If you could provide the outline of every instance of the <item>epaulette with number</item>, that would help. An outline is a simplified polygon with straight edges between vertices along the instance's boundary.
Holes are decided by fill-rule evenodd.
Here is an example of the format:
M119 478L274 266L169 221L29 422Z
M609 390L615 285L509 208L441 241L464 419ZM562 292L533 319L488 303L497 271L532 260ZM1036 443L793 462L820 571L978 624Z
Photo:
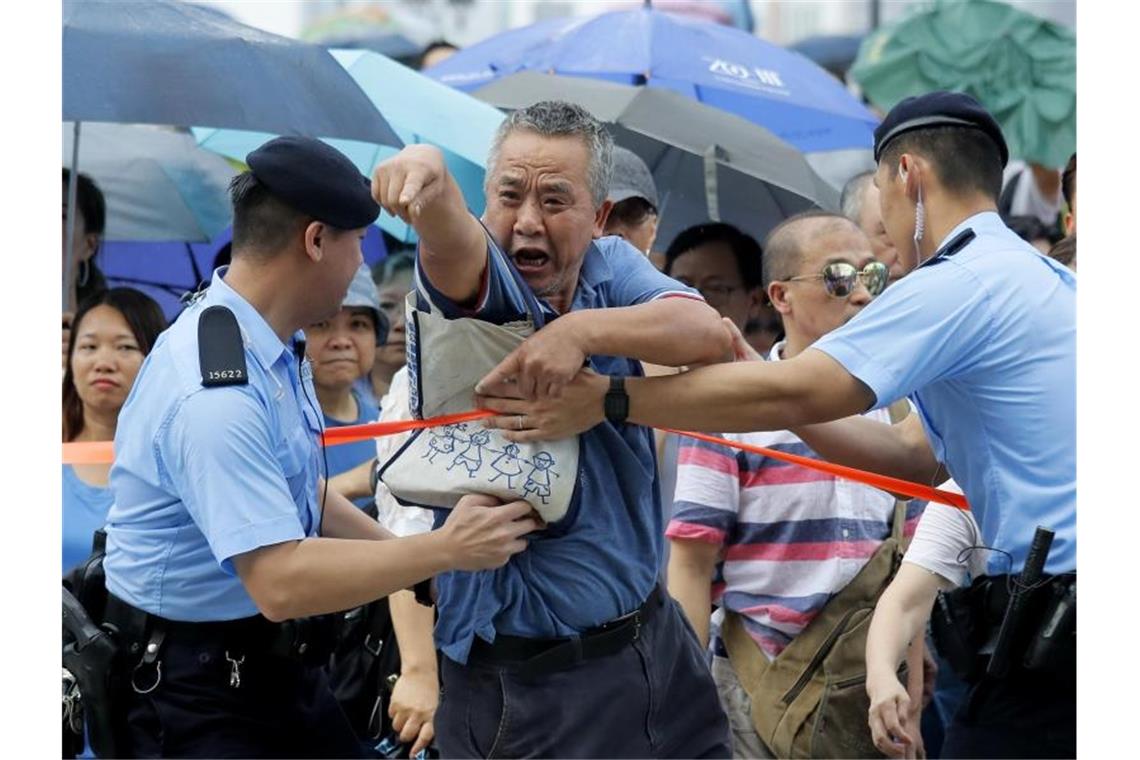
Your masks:
M248 377L244 345L238 323L232 311L222 305L213 305L204 310L199 317L198 328L199 358L202 386L211 387L248 384Z

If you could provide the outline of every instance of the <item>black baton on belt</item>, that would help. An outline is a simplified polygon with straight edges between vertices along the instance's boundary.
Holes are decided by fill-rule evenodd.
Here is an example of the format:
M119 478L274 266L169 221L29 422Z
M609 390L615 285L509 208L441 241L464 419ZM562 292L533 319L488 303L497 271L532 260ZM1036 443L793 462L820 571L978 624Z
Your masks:
M987 675L997 678L1003 678L1008 671L1011 649L1014 643L1030 590L1041 578L1055 533L1038 525L1021 572L1004 614L995 644L995 648L987 668Z

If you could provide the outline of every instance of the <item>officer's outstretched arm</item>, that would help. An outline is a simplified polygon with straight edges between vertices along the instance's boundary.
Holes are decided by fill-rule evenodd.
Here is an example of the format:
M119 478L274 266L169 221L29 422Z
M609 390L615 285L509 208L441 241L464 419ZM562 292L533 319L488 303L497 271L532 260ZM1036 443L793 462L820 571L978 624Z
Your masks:
M396 155L378 165L373 174L372 195L384 209L412 226L420 237L419 261L429 281L447 297L458 304L472 303L478 295L487 263L487 242L482 226L468 210L460 188L448 171L441 151L432 145L408 145Z
M262 614L273 622L358 607L444 571L489 569L502 566L514 554L526 549L525 535L538 527L530 504L520 501L502 504L492 497L472 495L463 497L441 529L424 534L383 541L351 539L309 538L272 544L234 556L233 562L241 581Z
M874 393L827 354L810 349L789 360L778 362L742 362L714 365L671 376L627 379L625 386L630 399L628 421L638 424L703 432L742 432L786 429L801 425L837 419L865 411L874 403ZM514 432L504 430L504 436L514 441L555 440L586 431L604 420L604 397L609 388L609 379L583 369L563 390L560 398L523 399L480 397L481 405L505 415L524 415L530 429Z
M826 423L796 427L792 431L826 460L852 467L924 484L931 484L945 480L945 471L934 455L917 414L913 413L894 425L857 416Z

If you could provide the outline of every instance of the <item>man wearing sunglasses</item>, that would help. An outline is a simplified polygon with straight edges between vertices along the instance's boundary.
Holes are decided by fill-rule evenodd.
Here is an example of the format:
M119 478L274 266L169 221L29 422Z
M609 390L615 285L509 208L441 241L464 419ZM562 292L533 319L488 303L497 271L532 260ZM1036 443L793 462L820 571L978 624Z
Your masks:
M619 416L636 424L719 432L785 429L846 418L911 396L919 413L891 427L859 418L842 420L830 446L812 439L813 448L829 459L923 483L941 482L947 469L963 489L982 532L976 543L986 547L987 573L995 588L1013 588L1026 563L1037 525L1055 533L1043 570L1048 576L1076 577L1075 463L1075 274L1018 238L996 214L1002 169L1010 154L998 123L975 99L962 93L935 92L899 102L875 131L876 185L885 228L911 271L853 319L789 361L710 366L675 376L631 379L621 389L588 372L581 373L554 399L479 398L480 403L501 413L494 424L505 426L522 413L530 428L513 435L519 440L557 439ZM1075 756L1075 690L1057 685L1075 677L1075 668L1035 673L1017 662L1006 677L985 676L973 682L965 705L947 731L943 753L956 757ZM501 372L493 371L480 385L487 395L511 395L501 388ZM1002 622L985 619L986 631Z
M895 501L890 495L872 487L817 475L804 468L682 437L672 519L666 531L671 550L667 576L670 592L680 603L703 644L711 645L713 677L731 720L735 757L775 757L752 723L752 706L720 632L726 611L740 615L763 660L774 660L860 571L891 532ZM772 230L765 243L760 279L783 324L786 337L771 347L771 362L790 361L819 339L848 322L884 290L888 267L875 259L869 240L852 221L831 212L815 211L793 216ZM794 432L784 430L726 434L727 440L784 450L810 457L816 456ZM773 689L778 681L748 673L753 688L761 683ZM868 411L869 418L885 423L891 418L886 408ZM709 615L710 595L719 608L712 620ZM847 715L856 722L865 718L859 708Z

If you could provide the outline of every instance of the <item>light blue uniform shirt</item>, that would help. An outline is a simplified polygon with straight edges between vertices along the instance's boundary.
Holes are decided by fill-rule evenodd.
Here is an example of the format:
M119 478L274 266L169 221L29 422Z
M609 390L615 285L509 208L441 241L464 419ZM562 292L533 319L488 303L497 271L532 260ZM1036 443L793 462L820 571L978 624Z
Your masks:
M475 635L493 643L496 633L541 638L572 636L639 608L657 581L664 530L652 429L604 422L581 435L578 482L566 517L528 537L528 548L499 569L477 572L448 572L437 577L439 618L435 631L437 644L443 653L459 663L465 662ZM595 241L586 252L570 310L631 306L672 294L700 299L699 294L656 270L644 255L619 237L606 237ZM500 324L526 316L526 298L506 256L491 250L484 296L474 312L464 311L435 289L420 270L419 279L446 317L473 316ZM604 375L636 376L642 374L640 362L622 357L590 356L589 367ZM410 351L409 383L416 384L415 354ZM548 320L557 316L548 305L540 304ZM448 511L436 510L437 528Z
M153 614L180 621L221 621L251 616L259 612L237 576L231 558L256 548L315 535L319 522L317 495L319 414L308 361L299 369L294 347L283 343L257 311L223 281L224 267L215 273L209 289L162 334L144 363L119 417L115 441L116 461L109 475L115 501L108 516L108 538L105 568L108 591L129 603ZM248 374L247 385L204 388L201 383L198 343L198 317L206 307L223 304L233 312L241 328Z
M966 219L948 235L943 244L970 228L977 237L954 255L934 258L886 290L847 324L820 339L812 347L831 356L873 391L880 407L908 394L913 399L933 451L964 491L983 533L978 543L1010 553L1012 560L996 551L986 552L988 574L1019 573L1038 524L1056 533L1045 572L1060 573L1076 569L1075 376L1075 275L1061 264L1042 255L1006 227L996 213L985 212Z

